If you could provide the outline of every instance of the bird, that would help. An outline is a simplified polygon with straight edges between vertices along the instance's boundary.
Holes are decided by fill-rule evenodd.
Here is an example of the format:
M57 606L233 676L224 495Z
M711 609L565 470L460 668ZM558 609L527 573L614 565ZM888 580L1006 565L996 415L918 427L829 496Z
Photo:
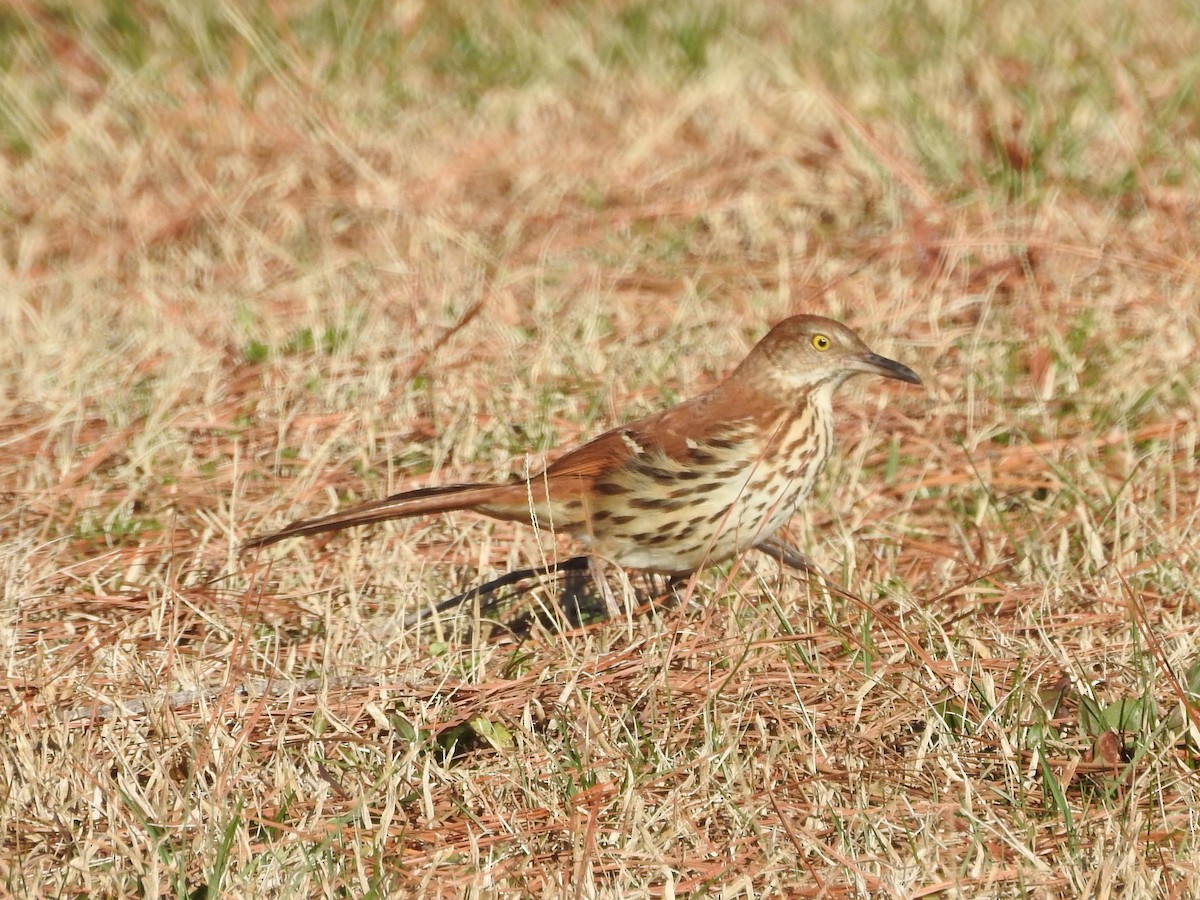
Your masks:
M564 453L536 474L501 482L457 483L409 490L319 517L303 519L245 542L241 552L255 551L284 540L389 520L467 510L500 520L523 522L578 537L588 555L622 567L677 579L755 548L798 568L812 567L808 556L776 535L810 494L834 448L834 391L856 374L871 374L919 386L923 381L911 368L873 352L851 328L823 316L800 314L782 320L761 339L738 366L716 387L683 403L610 430Z

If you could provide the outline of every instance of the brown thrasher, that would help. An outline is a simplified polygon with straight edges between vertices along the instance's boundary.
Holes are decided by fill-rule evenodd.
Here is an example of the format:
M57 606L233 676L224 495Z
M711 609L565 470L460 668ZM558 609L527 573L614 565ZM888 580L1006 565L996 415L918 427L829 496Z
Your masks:
M584 541L591 555L623 567L680 576L756 547L798 568L810 565L803 553L773 537L809 494L831 451L833 440L832 394L849 377L865 372L920 385L920 377L908 367L873 353L852 330L828 318L799 314L775 325L725 381L708 392L674 407L609 431L565 454L535 476L499 484L473 483L415 489L318 518L298 520L278 531L249 540L242 550L254 550L284 539L392 519L462 510L568 532Z

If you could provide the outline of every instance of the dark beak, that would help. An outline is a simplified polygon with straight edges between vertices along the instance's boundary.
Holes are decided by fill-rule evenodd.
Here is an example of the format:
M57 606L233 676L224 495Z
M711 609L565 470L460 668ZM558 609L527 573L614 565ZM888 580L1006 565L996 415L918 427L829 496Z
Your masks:
M856 358L856 369L864 373L873 374L902 381L916 385L923 385L920 377L911 369L900 363L874 353L866 353Z

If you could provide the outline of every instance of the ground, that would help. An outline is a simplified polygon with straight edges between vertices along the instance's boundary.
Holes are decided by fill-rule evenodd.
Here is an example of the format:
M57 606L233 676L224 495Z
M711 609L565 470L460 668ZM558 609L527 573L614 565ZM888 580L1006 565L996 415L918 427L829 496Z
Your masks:
M1200 897L1198 521L1200 125L1195 58L1200 16L1184 3L568 3L537 0L213 4L94 1L0 9L0 611L4 701L0 722L0 884L12 896L455 896ZM238 544L261 530L407 487L524 474L572 443L712 387L774 322L802 310L835 317L922 375L924 388L860 377L838 396L837 453L789 536L825 569L821 584L756 554L705 571L679 589L612 576L625 614L563 618L559 583L413 627L409 616L481 581L578 552L566 537L464 514L394 523L237 555Z

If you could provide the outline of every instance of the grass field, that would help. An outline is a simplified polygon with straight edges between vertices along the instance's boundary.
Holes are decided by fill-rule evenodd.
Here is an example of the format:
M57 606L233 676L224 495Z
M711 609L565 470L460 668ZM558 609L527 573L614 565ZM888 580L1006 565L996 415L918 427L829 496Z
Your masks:
M1200 294L1200 12L1182 2L1098 3L443 2L104 3L12 4L0 11L0 645L0 891L11 896L427 896L1200 897L1200 474ZM702 572L680 600L624 591L633 615L562 622L556 584L417 629L405 616L506 571L572 555L570 540L465 514L361 529L237 559L237 544L261 530L406 487L529 472L554 450L712 387L775 321L800 310L834 316L922 375L925 389L859 378L839 396L838 452L790 536L830 573L828 590L755 555Z

